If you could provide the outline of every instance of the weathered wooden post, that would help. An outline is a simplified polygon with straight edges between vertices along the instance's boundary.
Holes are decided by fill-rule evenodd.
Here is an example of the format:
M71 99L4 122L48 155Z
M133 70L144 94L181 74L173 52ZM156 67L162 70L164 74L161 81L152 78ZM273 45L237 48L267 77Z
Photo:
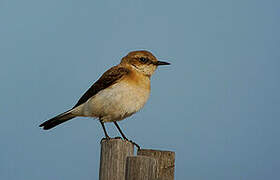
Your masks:
M127 159L126 167L126 171L125 180L152 180L156 179L158 174L157 169L157 160L153 158L145 156L128 156Z
M101 141L101 155L100 159L99 180L174 180L175 158L175 152L169 151L165 151L146 149L138 149L137 156L133 156L134 152L134 146L131 142L120 139L105 139Z
M127 156L132 156L134 152L134 145L130 142L120 139L112 139L106 140L108 139L103 139L101 142L101 152L100 163L99 176L99 180L124 180L125 178L125 174L126 160Z
M147 156L156 159L158 164L157 165L158 179L161 180L174 180L175 162L175 152L169 151L165 151L146 149L140 149L139 151L138 149L137 155L142 156Z

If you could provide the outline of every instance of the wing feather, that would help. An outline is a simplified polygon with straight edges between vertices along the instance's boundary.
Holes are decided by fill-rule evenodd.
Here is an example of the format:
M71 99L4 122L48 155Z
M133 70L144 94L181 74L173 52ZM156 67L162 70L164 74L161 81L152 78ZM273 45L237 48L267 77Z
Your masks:
M72 108L74 108L84 103L90 98L95 95L100 91L114 84L125 75L126 75L131 72L130 71L130 70L124 67L116 66L114 66L108 70L93 84L79 100L75 106Z

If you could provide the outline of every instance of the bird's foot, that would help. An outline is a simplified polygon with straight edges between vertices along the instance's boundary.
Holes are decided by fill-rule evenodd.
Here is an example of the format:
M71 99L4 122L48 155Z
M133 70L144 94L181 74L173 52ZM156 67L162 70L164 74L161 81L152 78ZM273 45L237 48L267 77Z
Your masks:
M131 140L126 139L128 138L124 138L124 140L129 142L136 146L139 151L141 149L139 145L133 141ZM112 139L123 139L120 137L116 137L112 138L108 136L105 137L100 140L102 141L100 142L105 141Z
M102 137L101 142L104 141L112 139L110 136L107 136L103 138Z
M112 138L114 139L123 139L121 137L117 136L117 137Z
M139 151L141 149L139 145L133 141L131 140L126 139L128 138L123 139L131 143L136 146Z

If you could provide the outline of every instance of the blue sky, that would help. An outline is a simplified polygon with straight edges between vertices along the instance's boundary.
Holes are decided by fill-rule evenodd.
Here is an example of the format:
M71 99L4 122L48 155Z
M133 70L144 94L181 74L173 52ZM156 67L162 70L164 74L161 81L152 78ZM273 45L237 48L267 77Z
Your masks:
M103 133L98 121L87 118L77 118L50 131L44 131L37 127L42 122L72 107L89 86L108 68L119 63L120 59L132 50L145 49L154 53L159 59L171 62L172 66L159 68L152 78L152 90L150 99L142 111L119 123L127 136L146 148L176 151L176 179L209 180L250 180L279 179L280 157L279 129L280 87L279 79L280 55L280 26L279 22L280 12L280 2L275 0L262 1L258 0L191 0L187 1L131 0L78 1L68 0L55 1L29 0L0 0L0 71L1 91L0 112L1 116L0 137L0 179L12 180L21 179L66 179L70 180L79 179L91 180L98 178L100 143ZM108 123L108 130L111 136L118 135L117 130Z

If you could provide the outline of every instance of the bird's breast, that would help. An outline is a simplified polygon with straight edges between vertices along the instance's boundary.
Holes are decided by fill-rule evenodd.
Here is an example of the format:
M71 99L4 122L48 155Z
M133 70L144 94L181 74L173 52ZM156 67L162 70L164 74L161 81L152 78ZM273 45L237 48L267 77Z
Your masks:
M118 82L111 86L103 90L98 93L93 97L86 102L84 108L83 112L85 116L90 116L97 117L106 122L121 120L133 114L141 109L147 101L149 97L150 91L150 79L145 79L142 81L136 81L130 78L124 78L122 81Z

